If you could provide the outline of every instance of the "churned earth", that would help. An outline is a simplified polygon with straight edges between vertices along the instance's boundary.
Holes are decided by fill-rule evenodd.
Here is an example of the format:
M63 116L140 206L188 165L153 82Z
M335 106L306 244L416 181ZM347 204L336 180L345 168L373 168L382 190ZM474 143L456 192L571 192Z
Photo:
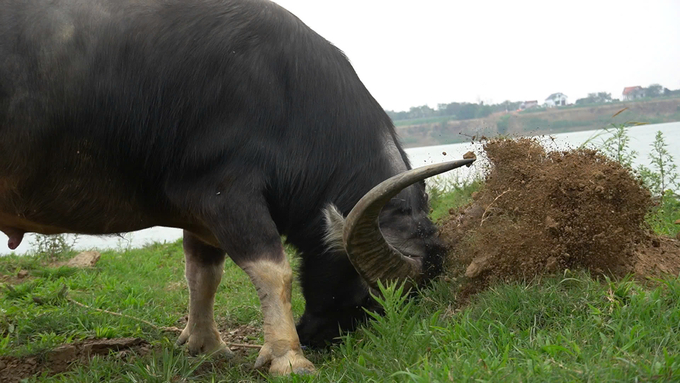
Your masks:
M92 339L64 345L40 355L32 355L23 357L5 356L0 357L0 382L17 382L44 372L48 375L52 375L68 370L73 362L87 363L93 356L108 356L115 353L116 358L126 359L149 352L149 345L145 340L138 338L117 338L115 339Z
M473 194L473 202L459 209L451 209L441 228L441 235L451 249L448 265L450 276L464 279L463 296L485 289L491 282L529 280L542 275L559 273L565 270L585 269L595 276L621 276L633 274L641 278L680 273L680 244L678 240L654 235L645 223L645 217L653 203L653 198L631 171L594 150L584 148L548 151L536 138L486 140L479 155L488 159L484 186Z

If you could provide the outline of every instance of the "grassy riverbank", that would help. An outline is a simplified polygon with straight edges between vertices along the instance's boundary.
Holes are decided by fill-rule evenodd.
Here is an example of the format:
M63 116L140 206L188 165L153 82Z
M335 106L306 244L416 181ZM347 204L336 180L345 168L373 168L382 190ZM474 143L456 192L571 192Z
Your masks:
M653 282L648 288L632 280L593 280L585 272L568 272L562 275L525 283L499 285L474 298L468 306L458 307L459 284L449 279L439 280L416 301L406 302L388 290L385 300L387 314L345 338L344 343L324 352L306 352L319 369L317 377L293 377L290 381L467 381L471 380L542 381L638 380L669 381L680 378L680 279L671 277ZM43 374L28 381L90 382L243 381L278 381L251 369L258 350L237 348L237 357L230 361L192 358L174 345L176 333L166 332L137 320L83 308L72 301L146 320L158 326L183 326L188 296L184 280L181 241L121 252L105 251L94 269L77 269L59 265L73 253L0 258L4 295L0 305L0 354L7 365L9 356L44 365ZM239 343L262 344L261 312L255 291L245 274L229 261L216 300L216 317L225 340ZM88 361L77 360L64 372L53 376L47 370L54 355L49 351L64 344L79 344L83 339L138 337L149 344L122 354L99 355ZM447 214L447 210L467 201L478 184L442 191L433 198L434 216ZM297 317L303 311L303 298L296 287L292 306ZM290 260L296 262L289 248Z
M680 376L680 279L661 280L651 290L631 281L594 281L585 273L568 273L561 276L525 284L502 285L485 292L460 311L456 308L457 291L455 283L440 281L423 293L419 302L404 303L397 295L387 293L387 315L346 338L344 344L325 352L307 352L319 369L319 377L299 381L402 381L525 380L558 381L587 380L674 380ZM32 381L113 382L218 381L263 381L270 378L250 369L257 350L240 351L235 361L215 361L192 358L173 345L176 335L157 330L135 320L92 311L75 305L59 294L64 285L68 287L68 297L91 306L145 319L161 326L176 326L186 314L187 293L183 281L183 263L180 243L173 243L120 253L105 252L95 269L87 270L51 267L48 261L39 257L3 258L0 266L5 277L21 269L30 272L24 281L13 281L13 291L5 290L2 304L2 355L49 357L48 349L89 338L140 337L151 344L141 355L97 356L87 364L78 361L65 373ZM217 317L223 333L239 329L247 334L241 342L261 343L261 316L255 292L244 274L232 264L228 264L217 298ZM296 290L294 308L297 316L302 312L302 298Z

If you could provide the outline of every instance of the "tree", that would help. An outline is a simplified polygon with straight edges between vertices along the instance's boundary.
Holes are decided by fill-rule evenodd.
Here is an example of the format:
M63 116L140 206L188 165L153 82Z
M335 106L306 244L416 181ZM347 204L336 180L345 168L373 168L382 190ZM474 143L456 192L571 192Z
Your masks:
M511 117L512 116L508 114L501 117L497 122L497 126L498 134L501 135L506 135L508 131L509 125L509 121Z
M460 110L460 104L455 102L451 102L453 103L443 104L439 104L438 107L438 111L441 116L458 116L458 114Z
M599 103L612 102L611 93L603 92L598 92L596 93L588 93L588 96L585 98L577 99L575 103L577 105L595 104Z
M651 84L650 86L645 89L646 96L649 97L657 97L663 95L663 87L659 84Z
M434 116L435 114L433 109L426 105L422 105L424 106L415 107L411 107L409 111L409 119L421 118Z
M435 116L449 117L452 119L461 120L477 118L483 118L497 112L505 112L517 110L522 102L513 102L508 100L498 104L487 104L482 101L478 103L460 103L456 102L448 103L441 103L437 104L436 110L426 105L416 107L412 107L407 111L397 111L386 110L386 112L393 121L401 120L425 118Z
M488 105L484 105L483 103L478 106L478 107L475 113L475 118L483 118L488 116L492 114L493 110L492 106Z
M459 115L460 120L472 119L476 117L477 110L478 106L478 104L463 103Z
M611 93L603 92L598 92L597 95L597 102L611 102L612 100Z

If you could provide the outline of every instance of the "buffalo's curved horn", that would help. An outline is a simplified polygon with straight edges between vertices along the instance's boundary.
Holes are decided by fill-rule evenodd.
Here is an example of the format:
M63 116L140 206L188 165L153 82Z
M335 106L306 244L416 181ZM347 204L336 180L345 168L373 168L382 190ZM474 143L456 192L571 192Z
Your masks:
M405 281L409 279L418 283L423 273L422 260L405 256L387 242L380 231L379 222L379 216L380 212L387 202L405 188L417 182L444 172L466 165L470 165L475 159L467 159L431 165L410 170L389 178L376 186L363 196L348 215L343 230L343 240L346 251L351 262L357 271L370 286L376 288L378 279L383 283L389 280Z

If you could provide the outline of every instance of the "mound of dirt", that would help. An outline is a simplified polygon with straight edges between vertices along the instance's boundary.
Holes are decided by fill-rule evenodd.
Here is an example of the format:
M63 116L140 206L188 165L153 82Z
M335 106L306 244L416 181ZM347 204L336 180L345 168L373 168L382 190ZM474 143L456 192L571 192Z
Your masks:
M51 375L67 371L72 363L88 363L91 357L95 355L100 355L104 356L114 352L117 358L125 358L132 354L142 355L149 351L149 344L141 338L118 338L114 339L91 339L76 343L64 345L40 355L34 355L23 357L4 356L0 358L0 383L18 382L41 373Z
M472 290L482 288L493 280L523 280L568 269L588 269L591 273L620 276L633 272L641 274L676 273L680 272L680 254L676 240L655 238L647 228L643 220L653 203L650 194L629 170L594 150L582 149L547 152L537 139L522 138L487 141L483 146L489 165L483 189L473 195L473 203L463 208L450 211L450 216L441 229L441 237L451 246L450 267L453 275L466 275Z

